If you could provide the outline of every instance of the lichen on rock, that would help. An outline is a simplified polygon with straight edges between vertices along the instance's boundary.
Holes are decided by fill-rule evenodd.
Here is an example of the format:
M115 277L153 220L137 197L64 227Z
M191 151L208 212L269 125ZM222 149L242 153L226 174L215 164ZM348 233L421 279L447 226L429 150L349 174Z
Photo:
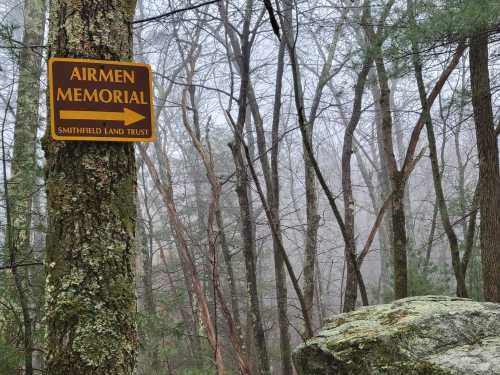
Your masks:
M489 375L500 374L500 304L474 302L467 299L439 296L422 296L403 299L389 304L366 307L353 312L334 316L318 334L299 347L294 354L294 362L300 375L448 375Z

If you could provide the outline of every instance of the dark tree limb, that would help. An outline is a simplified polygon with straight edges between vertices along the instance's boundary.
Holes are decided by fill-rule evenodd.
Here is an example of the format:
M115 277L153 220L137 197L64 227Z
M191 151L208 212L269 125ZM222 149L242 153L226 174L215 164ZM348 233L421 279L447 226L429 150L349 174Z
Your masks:
M269 15L269 19L274 33L277 36L278 40L281 40L280 33L280 28L277 20L275 16L273 7L270 0L264 0L264 4L267 11Z
M0 266L0 270L12 269L20 267L39 266L41 266L45 263L41 262L30 262L28 263L19 263L7 265Z
M169 17L173 15L187 11L196 9L201 7L219 2L221 0L212 0L206 2L178 9L168 12L155 16L147 18L136 20L132 22L132 24L136 24L148 22L157 21L163 18Z

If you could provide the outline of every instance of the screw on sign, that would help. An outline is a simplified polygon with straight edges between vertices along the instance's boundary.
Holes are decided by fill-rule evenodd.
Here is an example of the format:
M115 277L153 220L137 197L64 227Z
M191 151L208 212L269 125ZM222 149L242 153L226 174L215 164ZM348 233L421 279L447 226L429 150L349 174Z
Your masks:
M101 141L133 142L154 140L154 131L152 102L152 86L151 67L146 64L98 60L59 58L50 58L49 66L51 136L55 140Z

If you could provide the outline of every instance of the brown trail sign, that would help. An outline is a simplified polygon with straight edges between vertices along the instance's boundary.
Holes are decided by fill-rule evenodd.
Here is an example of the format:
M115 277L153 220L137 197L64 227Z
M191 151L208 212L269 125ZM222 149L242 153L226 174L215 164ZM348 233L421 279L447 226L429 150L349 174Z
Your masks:
M98 60L61 58L50 58L49 63L49 70L51 136L55 140L102 141L134 142L139 141L152 141L154 137L154 127L153 122L151 72L150 66L145 64Z

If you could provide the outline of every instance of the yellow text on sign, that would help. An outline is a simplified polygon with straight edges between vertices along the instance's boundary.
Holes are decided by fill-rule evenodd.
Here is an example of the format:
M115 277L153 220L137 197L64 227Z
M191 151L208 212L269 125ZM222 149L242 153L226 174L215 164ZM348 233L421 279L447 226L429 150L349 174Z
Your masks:
M72 102L85 102L104 103L127 104L149 104L146 99L145 93L143 91L127 90L94 89L90 90L85 88L58 88L56 99L57 101Z

